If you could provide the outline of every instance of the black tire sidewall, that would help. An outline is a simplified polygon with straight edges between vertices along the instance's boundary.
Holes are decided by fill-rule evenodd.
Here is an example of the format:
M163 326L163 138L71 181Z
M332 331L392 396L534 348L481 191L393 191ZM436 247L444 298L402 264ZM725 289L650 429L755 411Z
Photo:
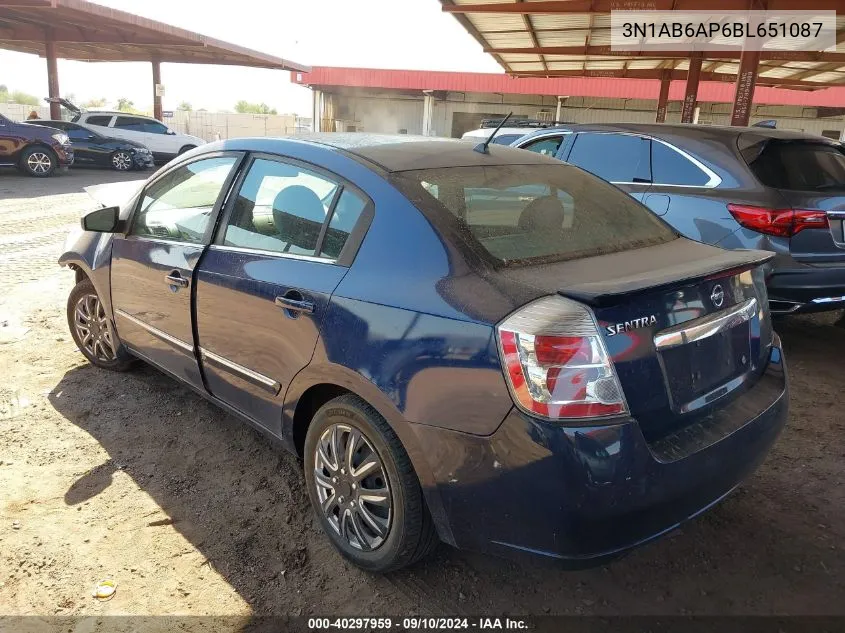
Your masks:
M21 154L20 163L20 168L29 176L41 178L51 176L55 171L58 164L58 159L54 152L48 147L39 145L35 145L26 148ZM28 159L32 154L37 152L41 152L47 155L51 161L51 167L49 171L45 173L40 173L34 172L29 168Z
M196 148L196 146L194 145L186 145L179 149L178 155L181 155Z
M90 355L81 344L74 322L74 313L77 302L83 295L94 294L99 296L93 283L86 277L72 289L68 297L67 308L67 319L71 335L79 350L91 364L97 367L114 371L126 371L133 363L133 358L126 350L113 327L114 344L116 345L116 359L108 362L100 360Z
M309 427L304 448L305 475L309 496L324 532L343 556L359 567L371 571L382 571L393 568L395 562L407 548L407 528L406 523L408 496L406 489L407 483L400 474L391 449L383 437L381 431L369 421L366 413L348 403L335 401L326 404L318 411ZM344 424L356 428L369 440L382 462L387 474L392 504L392 517L390 530L384 543L374 551L366 552L351 547L330 525L321 511L313 475L315 448L322 433L333 424Z

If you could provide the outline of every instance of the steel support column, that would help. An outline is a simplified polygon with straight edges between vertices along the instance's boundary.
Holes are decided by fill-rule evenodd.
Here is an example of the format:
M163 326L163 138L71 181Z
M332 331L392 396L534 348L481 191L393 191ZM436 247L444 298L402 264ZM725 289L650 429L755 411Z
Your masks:
M163 116L162 97L159 95L158 88L161 84L161 74L160 61L154 58L151 62L152 66L153 86L153 117L162 122Z
M422 131L422 136L435 136L433 119L434 113L434 99L430 91L424 91L423 106Z
M731 126L747 126L749 122L755 88L757 80L760 52L758 51L743 50L740 61L740 65L735 86L735 96L731 119Z
M666 114L668 102L669 90L670 89L671 79L668 73L664 72L661 81L660 89L657 106L656 121L658 123L664 123L666 118Z
M682 107L681 123L692 123L697 102L697 95L702 63L702 57L701 53L695 53L690 59L686 85L685 96Z
M61 106L56 100L60 97L59 82L55 44L50 38L45 45L46 52L48 81L48 95L50 99L50 118L54 120L61 120Z

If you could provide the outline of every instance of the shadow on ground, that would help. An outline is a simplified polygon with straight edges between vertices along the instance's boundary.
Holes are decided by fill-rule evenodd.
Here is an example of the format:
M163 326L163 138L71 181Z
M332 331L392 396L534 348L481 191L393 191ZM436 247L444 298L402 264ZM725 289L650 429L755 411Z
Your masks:
M780 321L792 378L792 419L764 465L731 499L661 541L637 551L609 566L574 572L537 559L510 561L441 548L430 560L409 570L376 577L350 567L333 551L313 520L298 459L152 368L144 366L123 375L84 366L68 371L51 392L50 403L66 418L95 438L109 454L109 460L72 483L64 497L69 506L92 499L109 486L116 469L124 470L167 513L174 525L258 614L457 614L822 614L845 613L845 557L841 548L845 519L842 479L843 426L840 420L841 381L819 386L818 376L841 376L841 359L845 351L845 329L832 325L833 317Z

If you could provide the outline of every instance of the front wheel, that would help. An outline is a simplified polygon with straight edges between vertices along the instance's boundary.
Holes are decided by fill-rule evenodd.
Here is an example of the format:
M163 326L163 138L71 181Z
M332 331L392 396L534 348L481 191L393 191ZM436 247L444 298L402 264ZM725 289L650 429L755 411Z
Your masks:
M131 154L124 150L119 150L112 154L111 161L112 168L117 171L128 171L132 169L133 165L133 159Z
M45 147L36 146L25 149L21 156L20 162L20 166L23 171L29 175L35 177L48 177L55 171L57 164L57 160L54 153Z
M95 366L114 371L125 371L133 365L133 359L121 342L109 318L92 282L86 278L79 282L70 293L67 306L67 317L72 336L77 346L84 356Z
M311 501L323 528L337 550L352 563L368 571L386 572L410 565L430 553L438 543L436 531L424 500L421 488L406 451L389 425L373 408L357 396L350 394L333 399L318 410L309 426L305 443L305 476Z

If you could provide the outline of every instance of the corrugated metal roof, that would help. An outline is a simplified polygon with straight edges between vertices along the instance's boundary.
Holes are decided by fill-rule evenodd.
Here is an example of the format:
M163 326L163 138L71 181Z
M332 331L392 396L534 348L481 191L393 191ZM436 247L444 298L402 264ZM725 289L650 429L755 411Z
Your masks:
M541 0L440 0L445 11L454 11L458 7L467 7L454 14L486 50L494 55L506 72L512 75L570 73L576 70L571 63L579 62L578 67L585 70L601 70L622 77L630 70L637 70L639 77L659 78L664 69L684 70L688 68L688 61L679 56L684 53L653 53L618 55L621 59L636 60L628 64L613 65L595 62L596 48L610 47L610 7L630 9L656 8L660 3L653 0L572 0L568 2L552 2ZM837 51L840 59L831 58L837 53L810 53L793 50L799 45L784 41L777 52L790 54L811 64L802 72L788 73L771 69L792 67L789 60L778 59L775 52L762 54L766 69L760 68L758 85L780 85L793 88L814 89L821 83L845 84L845 73L831 67L831 62L845 60L845 15L837 15ZM711 73L734 74L738 72L738 52L722 54L704 51L703 80ZM835 0L779 0L777 10L817 8L822 1L826 8L837 8ZM747 0L720 0L724 9L747 10ZM687 9L702 8L696 0L674 0L671 6ZM562 52L559 48L567 48L565 52L578 58L555 63L551 56ZM538 55L540 69L535 68L535 62L512 56L529 53ZM639 62L636 57L647 57L658 62ZM728 43L727 39L717 36L713 43Z
M656 100L661 82L651 79L634 79L574 77L541 78L537 77L519 78L502 74L395 70L330 67L314 67L310 73L291 72L292 82L320 89L329 89L333 87L353 87L365 89L412 91L435 90L461 92L593 97ZM845 87L831 87L809 92L758 86L755 92L755 103L766 104L841 107L845 100ZM700 102L713 102L732 103L734 99L734 84L721 82L701 81L697 97ZM682 100L684 96L684 81L671 81L669 96L670 100ZM573 71L582 71L583 61L570 62L556 62L549 67L561 64L574 64ZM558 70L571 70L568 66Z

